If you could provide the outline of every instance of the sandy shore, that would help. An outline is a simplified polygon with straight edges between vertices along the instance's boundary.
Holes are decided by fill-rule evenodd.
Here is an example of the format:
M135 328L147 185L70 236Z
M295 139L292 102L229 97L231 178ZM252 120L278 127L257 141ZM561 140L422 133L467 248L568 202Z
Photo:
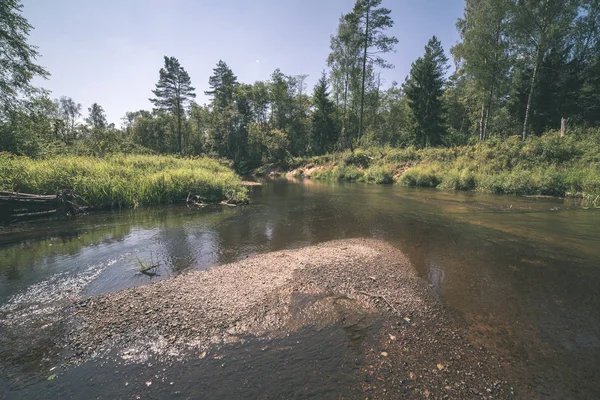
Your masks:
M154 284L87 299L78 303L71 321L67 343L73 350L72 363L116 353L128 362L145 362L149 356L183 360L191 354L203 356L215 346L236 342L248 337L278 338L307 327L321 328L334 325L355 326L377 320L377 327L360 346L367 363L356 376L355 385L366 398L512 398L510 385L505 380L502 362L496 356L469 344L459 322L447 313L416 274L408 259L398 250L383 242L367 239L351 239L260 255L205 271L192 272Z

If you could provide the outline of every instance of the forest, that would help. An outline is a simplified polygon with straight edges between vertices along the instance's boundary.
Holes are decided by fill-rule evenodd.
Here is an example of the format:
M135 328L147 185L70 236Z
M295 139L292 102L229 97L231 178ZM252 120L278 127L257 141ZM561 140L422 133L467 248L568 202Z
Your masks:
M449 48L450 61L442 43L434 36L424 45L423 55L413 61L409 75L384 87L380 71L394 67L385 59L401 39L389 34L395 22L380 0L360 0L332 26L329 55L323 62L323 72L314 89L306 87L306 75L289 75L277 68L266 81L241 83L224 59L218 62L211 76L194 82L174 54L165 56L154 88L148 88L149 109L126 112L119 127L107 121L102 105L94 103L86 110L71 97L52 98L52 93L31 84L33 77L48 77L50 73L38 61L41 51L27 41L32 28L24 16L20 0L4 0L0 5L0 152L37 159L65 156L103 157L114 153L195 156L228 159L238 173L248 173L260 167L289 169L315 162L320 155L364 153L369 161L379 154L415 152L415 160L423 160L437 148L453 157L469 157L471 164L481 161L499 165L487 174L500 174L524 164L518 173L524 175L534 167L553 168L558 176L547 176L549 190L491 190L497 192L563 195L567 192L600 192L598 177L600 148L600 0L465 0L464 15L455 23L461 40ZM418 179L401 178L404 168L389 167L392 178L375 180L418 184ZM194 101L200 84L211 100L202 106ZM478 166L456 161L458 175ZM485 158L470 157L469 149L485 149ZM438 186L442 177L424 186ZM13 180L3 186L20 187ZM511 148L512 154L495 154ZM474 182L468 189L484 187ZM475 180L479 171L470 171Z

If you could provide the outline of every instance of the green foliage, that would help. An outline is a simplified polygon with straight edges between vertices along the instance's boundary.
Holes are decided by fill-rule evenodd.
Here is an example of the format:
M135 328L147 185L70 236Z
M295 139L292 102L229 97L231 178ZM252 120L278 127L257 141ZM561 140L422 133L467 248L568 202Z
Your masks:
M369 183L382 184L389 184L394 182L393 171L391 167L383 165L385 166L374 166L366 170L364 177L364 181Z
M571 195L600 194L600 131L582 131L569 137L560 137L559 132L550 132L538 138L534 137L524 142L515 136L504 140L492 139L480 144L452 148L402 149L386 147L374 147L304 159L304 165L320 166L310 177L314 179L327 179L376 183L391 183L395 181L402 185L417 187L431 187L454 190L475 190L499 194L540 195L564 196Z
M356 151L347 153L344 157L344 163L347 165L351 165L363 168L367 168L370 164L372 159L365 151L361 149L357 149Z
M434 35L425 48L425 55L417 59L412 65L409 77L404 86L404 90L408 99L408 104L411 110L411 115L414 122L415 145L421 147L437 146L443 143L443 137L445 132L444 111L444 106L442 99L444 84L444 75L447 69L447 58L438 39Z
M19 106L20 94L28 97L37 90L30 83L33 78L37 76L45 78L50 75L44 68L34 63L39 55L36 47L27 43L27 38L33 28L21 14L23 6L20 0L1 0L0 5L0 121L4 120L7 113L12 112Z
M189 75L175 57L170 57L164 56L164 67L159 70L159 80L156 85L156 89L152 91L156 98L149 99L155 106L159 110L174 115L177 123L177 152L182 153L182 120L185 115L185 109L192 99L196 97L194 92L195 88L191 86L191 81Z
M5 153L0 153L0 190L42 194L54 194L60 191L70 191L79 196L84 204L96 208L119 207L135 207L144 205L182 202L189 193L200 195L205 201L219 201L230 198L234 201L243 201L247 199L246 189L242 187L240 179L233 171L216 160L204 158L196 159L182 159L169 156L130 156L116 155L103 158L72 156L62 156L39 160L15 156Z
M224 61L220 60L213 70L213 74L209 79L209 86L211 90L205 91L205 95L212 96L212 103L215 108L220 109L228 107L233 103L236 86L238 85L237 77L236 77L231 69Z
M322 154L332 151L334 145L338 138L338 135L334 112L334 105L329 98L328 85L326 78L324 71L315 88L313 95L313 101L314 107L312 121L312 139L311 148L313 154Z
M264 165L270 165L287 166L287 162L290 157L287 149L289 145L289 141L285 132L275 129L270 129L269 127L257 124L251 124L249 127L249 142L255 158L261 158L258 161Z

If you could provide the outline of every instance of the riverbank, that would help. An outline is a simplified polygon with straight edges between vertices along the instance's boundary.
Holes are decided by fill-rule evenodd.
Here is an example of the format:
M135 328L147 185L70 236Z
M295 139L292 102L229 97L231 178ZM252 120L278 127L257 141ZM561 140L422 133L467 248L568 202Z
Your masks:
M219 202L225 200L235 203L247 202L247 189L243 187L241 179L234 173L232 169L216 160L208 158L178 158L173 156L143 155L114 155L105 157L61 156L43 159L33 159L0 153L0 191L55 195L60 192L67 192L76 196L79 205L96 209L120 207L136 207L145 205L177 203L185 201L188 195L197 196L206 202Z
M218 359L225 365L228 361L222 354L221 347L258 338L268 347L268 342L296 335L306 329L321 331L333 326L341 326L363 361L353 370L352 387L333 387L333 393L355 393L351 398L443 398L506 398L511 392L501 360L485 350L469 345L460 326L431 295L403 254L385 242L363 239L335 241L300 249L280 251L256 256L205 271L193 272L154 284L91 298L78 303L70 326L67 343L73 350L71 365L91 359L107 359L125 363L174 362ZM303 363L292 357L289 362Z
M450 148L432 148L426 149L379 147L361 149L296 160L287 174L297 177L365 182L381 184L397 183L405 186L428 187L456 190L475 190L488 193L503 194L565 196L587 197L593 201L600 193L600 132L589 132L562 137L557 133L549 133L539 137L533 137L524 142L517 137L502 139L492 139L475 145Z

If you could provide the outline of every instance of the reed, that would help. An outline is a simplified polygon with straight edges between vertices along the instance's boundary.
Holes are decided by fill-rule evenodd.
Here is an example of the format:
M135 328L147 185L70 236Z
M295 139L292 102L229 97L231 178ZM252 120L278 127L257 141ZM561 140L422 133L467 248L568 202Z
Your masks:
M82 204L95 208L136 207L145 205L177 203L184 201L189 193L196 194L208 202L217 202L228 199L233 202L247 202L247 191L241 184L241 179L226 165L218 160L207 158L179 158L171 156L139 155L113 155L103 158L79 156L61 156L44 159L34 159L2 153L0 157L0 190L40 194L55 194L61 191L70 191L80 197Z

